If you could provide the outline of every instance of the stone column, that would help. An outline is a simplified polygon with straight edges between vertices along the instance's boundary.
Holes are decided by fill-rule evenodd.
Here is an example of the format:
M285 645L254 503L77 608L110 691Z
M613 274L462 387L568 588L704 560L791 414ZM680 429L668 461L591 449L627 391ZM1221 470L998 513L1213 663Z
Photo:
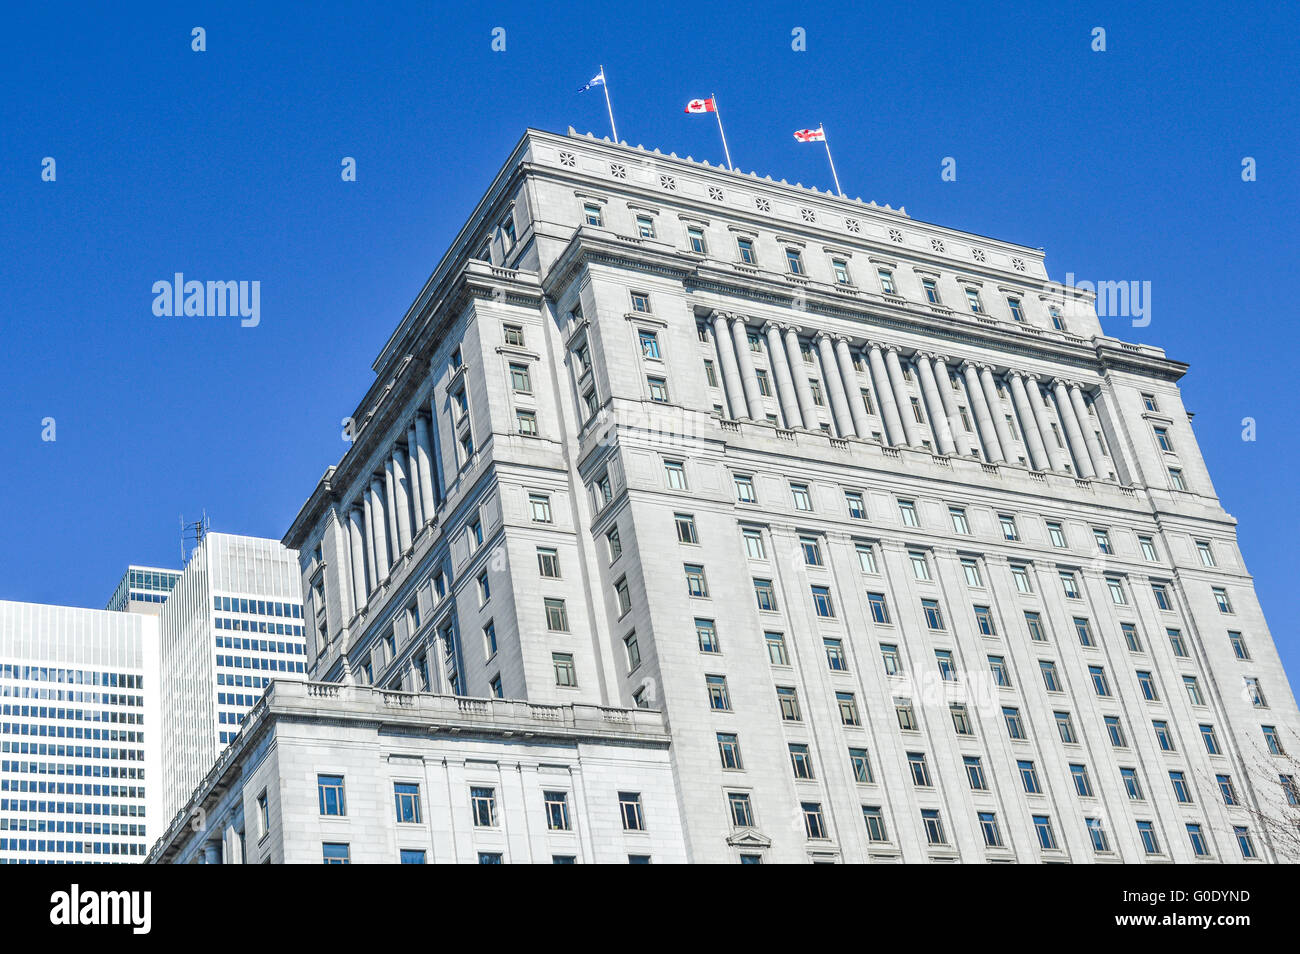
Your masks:
M416 455L420 476L420 492L423 517L422 525L433 520L435 509L435 480L433 470L433 458L429 424L422 415L417 414L415 421L416 447Z
M867 342L868 357L874 389L886 430L885 439L886 445L897 446L905 442L905 433L882 353L883 346L874 342Z
M804 428L810 431L819 430L816 407L806 369L803 361L799 338L799 329L793 325L784 328L787 358L794 382Z
M1095 476L1101 476L1105 465L1103 452L1095 432L1089 422L1088 410L1082 394L1081 387L1077 384L1071 384L1069 391L1069 396L1081 429L1086 447L1091 460Z
M836 354L854 429L859 438L866 438L870 436L871 430L857 377L856 368L847 338L837 336L835 343Z
M1063 448L1059 445L1052 427L1051 414L1044 401L1037 375L1026 375L1026 387L1033 412L1044 441L1049 459L1053 470L1060 473L1066 473L1070 470L1067 465L1067 456Z
M963 456L973 456L974 447L963 423L957 403L953 395L951 376L946 364L946 357L936 354L933 358L933 369L943 406L957 453Z
M370 493L372 499L371 508L376 557L377 582L387 579L391 565L392 558L388 535L388 507L384 492L384 483L376 476L371 480Z
M418 537L425 523L421 487L423 478L419 464L418 446L414 422L408 428L405 448L408 464L408 478L411 512L412 510L412 538Z
M1011 463L1014 453L1014 439L1006 420L1006 416L1001 410L1002 404L999 398L996 381L991 368L986 365L981 367L980 374L985 396L990 408L990 412L998 440L1002 450L1004 460Z
M822 365L823 377L830 400L835 424L841 437L856 436L844 388L844 384L838 367L831 336L825 332L819 332L815 337Z
M365 543L367 563L368 582L367 593L371 592L377 587L379 579L378 562L378 548L374 530L376 524L375 513L375 503L372 487L368 485L362 488L361 495L363 506L363 532Z
M1086 479L1094 478L1095 473L1081 429L1068 395L1068 387L1070 383L1056 377L1052 382L1052 386L1060 416L1065 426L1068 442L1075 461L1078 475Z
M920 449L923 445L919 427L913 416L904 381L899 355L899 350L895 345L885 349L884 358L896 405L896 411L901 419L902 428L909 446Z
M1032 467L1039 470L1048 470L1051 466L1042 435L1026 391L1023 373L1012 370L1008 375L1013 401L1022 426ZM1037 385L1031 382L1035 388Z
M714 311L713 316L715 341L721 365L723 388L730 416L734 419L746 417L748 413L731 333L728 324L728 315L723 312Z
M922 389L939 451L946 455L953 455L956 450L948 419L947 412L942 400L931 363L931 356L923 353L918 353L915 361L921 381Z
M973 362L963 361L961 368L966 382L969 401L976 418L976 423L987 461L998 463L1004 460L993 423L990 410L982 390L977 367Z
M411 547L412 542L411 523L411 498L409 481L407 472L408 464L405 452L399 444L392 453L393 483L394 488L393 507L396 513L397 535L399 550L404 555Z
M365 536L361 521L363 515L361 510L354 506L348 510L348 535L351 558L354 604L354 611L358 610L365 604L368 591L364 540Z
M731 322L732 336L735 344L745 403L748 408L748 417L755 421L765 421L763 409L762 396L748 338L748 328L744 316L733 315Z
M782 339L780 326L773 322L769 322L764 325L763 330L767 338L770 362L774 375L779 401L785 420L785 426L791 429L804 427L803 417L799 407L792 374L784 343Z
M384 474L383 479L385 512L387 520L389 551L389 562L390 568L400 560L403 550L400 546L397 519L396 496L393 461L391 453L384 463Z

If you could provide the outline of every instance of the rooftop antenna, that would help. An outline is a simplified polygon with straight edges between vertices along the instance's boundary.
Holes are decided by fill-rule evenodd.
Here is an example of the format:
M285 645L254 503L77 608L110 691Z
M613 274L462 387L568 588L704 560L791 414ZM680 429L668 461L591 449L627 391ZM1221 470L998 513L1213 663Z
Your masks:
M186 546L188 538L193 535L195 548L201 545L204 537L210 529L210 523L205 511L203 509L201 519L188 524L185 521L183 515L180 515L181 538L181 563L183 568L188 561Z

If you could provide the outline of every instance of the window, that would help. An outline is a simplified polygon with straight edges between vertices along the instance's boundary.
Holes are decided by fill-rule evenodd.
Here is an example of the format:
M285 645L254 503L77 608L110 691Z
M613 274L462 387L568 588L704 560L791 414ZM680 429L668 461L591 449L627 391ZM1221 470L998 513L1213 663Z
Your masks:
M1160 854L1159 843L1154 828L1153 822L1147 820L1137 821L1138 831L1146 853L1150 855Z
M1249 830L1246 826L1234 826L1234 835L1237 841L1243 859L1248 860L1256 858L1257 855L1252 836Z
M961 564L964 577L968 586L975 588L980 588L983 586L982 577L978 560L975 558L961 558Z
M811 780L815 777L813 764L808 744L799 743L789 743L788 748L790 755L794 777L800 780Z
M867 514L863 495L859 492L853 491L845 491L845 497L848 513L851 519L865 519Z
M1017 760L1017 767L1026 794L1042 794L1041 786L1034 763L1029 760Z
M1230 631L1228 635L1235 657L1240 660L1247 661L1251 658L1241 632L1234 632Z
M637 232L639 237L653 239L656 235L654 221L653 217L648 215L636 215Z
M1162 583L1153 583L1152 588L1153 596L1158 608L1163 611L1173 611L1173 605L1166 585Z
M837 284L849 285L852 284L851 278L849 272L847 261L840 258L832 259L832 269L835 280Z
M1283 748L1279 734L1275 726L1265 725L1260 727L1266 743L1267 749L1271 755L1282 756L1286 754Z
M1170 467L1168 471L1171 485L1173 489L1186 492L1187 488L1182 469Z
M1068 744L1075 744L1077 740L1070 713L1058 711L1054 713L1054 720L1057 726L1060 737L1063 743Z
M419 849L399 849L399 864L426 864L426 851Z
M932 846L941 846L947 844L946 837L939 811L935 809L922 809L921 814L928 844Z
M606 533L606 537L611 563L620 557L622 552L621 539L617 527L614 527Z
M896 697L894 701L897 721L901 730L908 731L918 731L919 727L916 717L912 700L907 697Z
M1159 409L1156 398L1152 394L1143 393L1141 396L1144 409L1149 412L1158 412Z
M1172 453L1174 449L1167 428L1158 426L1153 428L1154 433L1157 443L1161 450L1168 453Z
M1005 540L1013 542L1020 540L1014 516L1004 514L1000 514L998 518L1000 527Z
M937 631L941 631L945 628L943 618L942 611L937 600L923 599L921 602L925 618L929 629Z
M1040 846L1044 850L1055 850L1058 846L1054 834L1050 817L1045 815L1033 815L1033 822Z
M844 649L842 639L826 637L823 641L829 671L844 672L848 671L848 661Z
M872 545L860 543L855 545L861 571L873 575L878 574L874 553Z
M1216 605L1220 613L1229 614L1234 613L1225 588L1215 586L1212 590Z
M620 617L624 616L630 611L632 603L629 586L626 577L621 577L614 585L615 593Z
M862 809L869 841L874 842L888 842L888 836L882 809L878 806L863 806Z
M1062 524L1055 522L1048 522L1047 527L1052 545L1058 548L1067 548L1067 542Z
M1139 542L1143 555L1144 559L1150 562L1157 562L1158 558L1153 539L1148 536L1139 536Z
M751 265L756 264L756 257L753 240L749 238L737 237L737 245L740 259L743 263Z
M964 756L963 762L970 788L976 791L988 791L987 779L983 769L980 757L976 756Z
M1123 586L1123 582L1120 578L1112 577L1108 577L1105 581L1113 603L1116 605L1127 605L1127 600Z
M974 736L974 728L966 705L961 703L951 703L949 706L950 714L953 724L955 733L960 736Z
M552 656L554 673L557 687L570 688L577 688L576 672L573 655L569 653L553 653Z
M986 847L997 848L1004 847L1000 833L995 812L983 811L978 813L978 820Z
M991 611L988 606L974 606L975 617L978 631L984 636L993 637L997 635L994 619Z
M873 620L878 624L889 625L891 622L888 606L885 594L881 593L867 593L868 600Z
M815 378L808 378L809 384L813 396L814 404L819 407L824 406L824 398L821 386L821 382ZM822 425L824 429L827 425Z
M1202 706L1205 704L1199 687L1199 683L1196 676L1188 675L1183 675L1183 681L1191 704L1195 706Z
M856 784L875 784L874 776L867 750L862 748L850 748L849 752L852 771Z
M688 489L684 463L680 461L670 460L664 460L665 473L668 489L683 490Z
M751 477L746 475L735 475L733 480L736 491L738 503L757 503L753 482Z
M335 864L346 865L350 864L350 849L348 844L344 843L323 843L323 864Z
M743 766L737 734L718 732L716 736L722 768L732 770L742 770Z
M1107 835L1100 818L1089 817L1084 819L1095 853L1106 853L1110 851Z
M744 528L742 533L746 554L749 559L766 560L765 547L761 530L754 528Z
M965 509L960 507L951 506L948 508L954 532L963 535L969 535L971 532Z
M503 327L503 336L505 344L517 347L523 347L525 343L524 336L524 331L522 326L511 324L505 324Z
M1048 660L1039 660L1039 666L1044 680L1046 691L1051 692L1059 692L1063 691L1059 676L1055 662Z
M860 726L861 722L854 694L847 692L836 692L836 699L837 705L841 718L842 724L846 726Z
M879 268L877 272L881 287L882 293L892 295L896 294L896 290L892 272L884 268Z
M835 614L833 602L829 588L825 586L813 585L811 589L814 606L817 616L824 618L834 618Z
M396 815L396 822L406 824L419 824L421 820L421 815L419 795L419 785L415 783L408 783L396 782L394 786Z
M346 816L346 806L343 777L339 775L318 775L319 814L323 816Z
M1030 576L1029 566L1021 564L1011 564L1011 570L1014 582L1018 592L1022 594L1033 594L1032 580Z
M704 365L708 386L714 388L718 387L719 385L715 368L714 362L705 358Z
M571 830L571 825L567 792L561 791L543 791L544 803L548 830L555 831L566 831Z
M800 250L793 248L787 248L785 251L788 268L791 274L800 275L804 275L804 267Z
M647 387L650 400L657 403L667 403L669 399L667 383L665 378L654 376L647 376Z
M523 364L510 363L509 368L510 380L512 389L517 393L532 394L530 374L528 366Z
M916 528L920 528L920 523L915 505L913 501L900 499L898 502L902 524L907 527Z
M807 485L803 484L790 484L794 508L801 511L810 511L813 509L811 499Z
M1126 791L1130 799L1139 801L1144 800L1144 797L1140 781L1134 768L1121 768L1121 776Z
M825 839L827 835L821 804L816 802L802 802L801 807L804 819L807 838L812 839Z
M1011 297L1007 299L1009 308L1014 321L1020 322L1024 322L1024 315L1021 302L1018 298Z
M651 856L642 854L628 854L628 864L651 864Z
M478 576L478 593L480 607L490 601L491 593L489 578L486 571Z
M801 712L796 689L792 687L777 687L777 693L782 719L786 721L801 722Z
M1190 803L1193 801L1190 789L1187 782L1185 773L1182 771L1170 771L1169 775L1175 798L1180 803Z
M1058 308L1051 306L1049 309L1049 314L1053 328L1058 331L1066 331L1066 325Z
M1217 774L1215 778L1225 806L1235 806L1239 804L1233 783L1230 776L1226 774Z
M539 575L545 578L559 578L560 574L558 552L555 548L537 547L537 556Z
M1071 599L1080 599L1081 595L1079 590L1074 572L1067 570L1060 570L1059 574L1062 584L1065 597Z
M922 283L927 302L931 304L941 304L936 280L928 278L923 278Z
M717 654L721 652L720 644L714 621L710 619L697 618L694 620L699 650L704 653Z
M569 632L566 603L562 598L545 598L544 603L545 616L548 630L555 632Z
M1176 751L1176 747L1174 737L1170 729L1168 722L1161 720L1153 720L1153 727L1160 750L1167 752L1172 752Z
M1072 779L1079 797L1093 797L1093 790L1087 770L1086 766L1082 764L1070 764L1070 770Z
M893 644L881 644L880 648L884 670L887 676L894 676L899 675L902 671L902 664L898 647Z
M688 226L687 230L688 244L691 251L697 254L707 254L707 245L704 232L701 227L693 226Z
M750 828L754 826L754 817L749 794L745 793L731 792L727 796L731 819L733 826L739 828Z
M482 629L484 639L486 658L490 660L497 652L497 643L494 622L490 621Z
M661 356L659 349L657 335L653 332L645 330L640 330L639 335L643 357L659 360ZM651 313L651 305L649 295L643 292L631 291L630 296L632 311L636 313L647 314Z
M771 580L754 578L753 582L758 610L766 612L777 612L777 605L774 588Z
M639 644L635 630L624 637L624 644L628 662L628 671L631 672L638 668L641 662L641 656L639 648Z
M1026 623L1030 638L1035 641L1046 641L1047 639L1045 631L1042 624L1041 616L1038 612L1030 611L1025 611L1025 617Z
M1200 724L1199 729L1208 755L1219 755L1221 752L1214 727L1207 724Z
M731 711L728 688L725 675L714 675L706 675L706 686L711 710L719 711Z
M981 314L984 310L978 289L966 288L965 293L968 303L971 313Z
M623 830L628 831L642 831L646 830L645 816L640 793L632 792L619 792L618 794Z
M1103 666L1093 665L1088 667L1091 680L1096 694L1100 697L1109 697L1111 694L1104 668Z
M496 828L497 824L495 789L491 787L475 786L470 789L473 824L477 827Z
M589 203L584 205L584 220L586 225L598 227L603 226L603 218L602 211L599 205Z
M1145 700L1151 702L1159 701L1158 689L1154 678L1151 672L1147 671L1137 671L1136 675L1139 683L1140 689Z
M257 797L257 835L259 839L267 834L270 829L270 824L269 805L267 792L263 791Z
M920 752L908 752L907 757L911 776L916 787L932 787L931 779L925 754Z
M519 434L526 436L537 436L539 432L535 412L529 410L517 409L516 414L517 430Z
M783 634L775 632L765 632L764 637L770 664L780 666L789 666L789 658Z
M705 571L701 565L685 564L684 570L688 588L688 595L698 598L707 598L709 594Z
M552 523L552 510L549 496L542 494L529 494L529 505L532 522L543 523Z
M924 551L909 551L908 555L912 568L915 579L919 581L929 581L931 578L927 557Z
M1126 642L1126 644L1130 652L1137 653L1143 652L1142 643L1135 623L1121 623L1121 630Z
M1008 732L1009 738L1013 740L1027 740L1020 711L1017 707L1003 706L1002 712Z

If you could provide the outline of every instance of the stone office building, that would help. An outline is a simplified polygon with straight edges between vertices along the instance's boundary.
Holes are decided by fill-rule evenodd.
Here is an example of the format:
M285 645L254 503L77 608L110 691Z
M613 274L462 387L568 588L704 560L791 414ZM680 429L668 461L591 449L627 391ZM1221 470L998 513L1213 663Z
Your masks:
M528 130L375 361L354 445L322 478L283 541L300 554L312 678L406 692L527 701L535 705L645 707L664 713L684 857L696 862L919 861L1126 862L1275 860L1275 847L1251 812L1280 813L1291 795L1283 756L1300 716L1236 543L1235 522L1218 501L1176 384L1187 369L1158 348L1106 335L1087 295L1049 279L1040 250L921 222L894 209L593 138Z

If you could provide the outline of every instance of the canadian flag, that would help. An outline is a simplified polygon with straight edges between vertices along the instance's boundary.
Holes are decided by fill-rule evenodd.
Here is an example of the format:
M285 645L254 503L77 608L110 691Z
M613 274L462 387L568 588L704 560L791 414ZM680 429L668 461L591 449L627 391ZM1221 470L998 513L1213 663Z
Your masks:
M689 113L695 113L716 112L715 102L711 97L703 99L694 99L688 102L685 108L684 112Z
M825 142L825 135L823 130L820 126L816 129L806 129L795 131L793 135L799 142Z

